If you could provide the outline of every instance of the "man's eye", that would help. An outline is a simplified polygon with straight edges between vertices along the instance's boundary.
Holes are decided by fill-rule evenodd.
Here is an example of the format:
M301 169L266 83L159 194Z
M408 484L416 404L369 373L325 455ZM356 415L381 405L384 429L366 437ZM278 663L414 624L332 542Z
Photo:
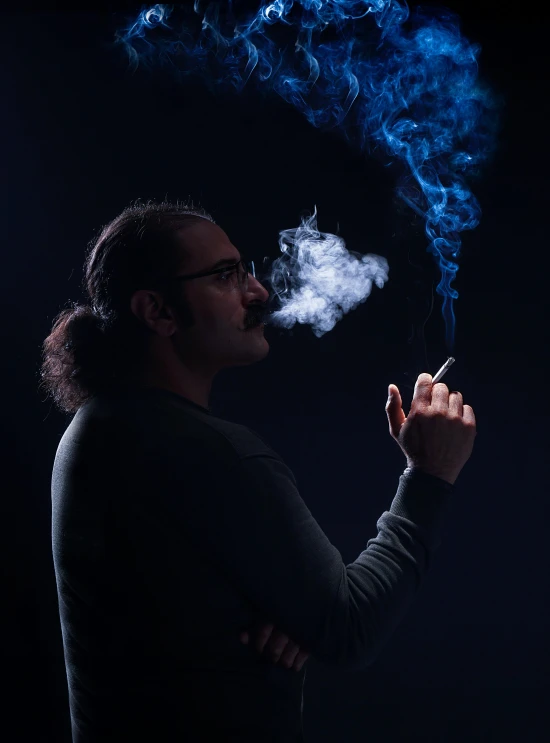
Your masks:
M236 276L236 272L234 268L233 270L219 273L218 275L218 279L222 281L226 281L230 278Z

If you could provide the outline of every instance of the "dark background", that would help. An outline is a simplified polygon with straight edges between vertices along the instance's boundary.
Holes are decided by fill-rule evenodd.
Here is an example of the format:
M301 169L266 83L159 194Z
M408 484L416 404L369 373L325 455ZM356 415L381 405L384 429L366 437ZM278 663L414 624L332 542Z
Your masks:
M119 3L71 11L25 9L3 15L2 56L3 243L2 300L3 340L4 496L2 500L3 638L3 725L12 730L7 740L70 742L69 712L50 540L50 477L57 444L69 421L37 390L41 346L57 313L70 300L80 300L84 249L97 230L135 198L193 199L210 211L238 248L253 259L278 255L278 230L298 226L300 216L317 205L320 230L342 234L349 249L385 255L390 263L390 281L320 340L305 326L290 332L266 331L272 352L260 365L222 373L213 389L213 412L251 427L267 439L295 472L303 498L346 562L352 562L376 533L376 520L390 505L406 461L388 433L385 406L388 382L399 385L408 411L415 376L423 370L434 374L447 357L439 295L426 327L426 348L411 331L411 296L424 294L429 307L431 279L421 227L394 200L394 178L381 162L363 156L334 135L319 132L282 99L208 95L198 83L179 88L164 74L130 73L125 57L111 46L115 30L141 6ZM548 454L546 382L548 371L548 77L546 21L534 11L500 3L445 3L462 16L464 34L481 43L480 71L505 102L497 152L473 187L484 211L480 226L464 236L457 287L455 364L443 381L460 392L476 412L478 431L474 453L459 478L444 540L416 603L374 665L361 674L339 674L310 659L305 689L305 730L308 743L380 743L389 741L480 742L549 739L548 708Z

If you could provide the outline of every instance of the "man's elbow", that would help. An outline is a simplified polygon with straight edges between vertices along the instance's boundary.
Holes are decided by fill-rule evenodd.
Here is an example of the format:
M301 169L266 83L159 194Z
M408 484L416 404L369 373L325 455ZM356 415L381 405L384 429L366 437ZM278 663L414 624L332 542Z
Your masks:
M316 646L311 649L312 656L323 665L342 671L356 672L365 670L374 663L379 654L384 641L383 625L372 617L366 616L357 610L356 603L351 600L349 596L343 593L330 616L326 620L316 640Z

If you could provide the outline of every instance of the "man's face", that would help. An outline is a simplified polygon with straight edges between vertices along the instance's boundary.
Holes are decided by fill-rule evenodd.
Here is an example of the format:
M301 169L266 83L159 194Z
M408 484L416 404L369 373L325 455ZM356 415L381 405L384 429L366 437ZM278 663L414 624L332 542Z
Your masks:
M269 297L268 291L250 274L248 278L248 287L245 293L240 287L236 271L230 271L180 282L193 317L193 325L174 334L172 340L179 357L189 366L215 373L221 368L251 364L266 357L269 351L269 346L264 336L263 326L250 327L251 321L255 319L255 312L266 303ZM235 265L242 257L223 230L206 219L202 219L180 231L179 238L182 248L182 259L178 275L192 274L215 269L217 263L225 259Z

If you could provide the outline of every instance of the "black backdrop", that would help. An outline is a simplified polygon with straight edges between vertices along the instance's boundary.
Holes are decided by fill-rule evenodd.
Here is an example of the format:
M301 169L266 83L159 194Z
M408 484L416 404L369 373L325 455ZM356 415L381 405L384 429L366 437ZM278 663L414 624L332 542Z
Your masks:
M395 203L393 175L378 161L365 158L340 139L317 130L281 99L208 95L197 82L180 88L162 74L130 73L125 58L109 46L122 18L135 16L136 8L122 3L69 10L25 8L3 15L2 55L3 227L4 496L1 500L4 630L2 645L6 710L1 719L12 731L7 740L70 741L69 715L50 541L50 475L57 444L70 419L58 413L37 389L40 348L54 317L69 299L80 300L84 247L99 227L135 198L193 198L211 212L239 249L252 258L277 255L278 230L298 225L300 215L317 205L320 230L341 233L350 249L387 256L391 280L320 340L301 325L289 334L267 330L272 352L260 365L224 372L215 384L211 401L216 414L249 425L271 442L295 472L303 498L346 562L353 561L376 531L375 521L391 502L405 460L388 433L384 409L388 382L398 384L408 407L414 380L420 371L435 373L446 357L439 297L426 327L426 364L420 346L411 342L410 297L425 289L428 272L421 227ZM413 608L375 664L364 674L338 674L310 659L305 691L305 728L307 741L334 742L548 740L549 730L543 692L548 690L548 451L546 384L548 355L548 243L547 47L545 21L526 6L505 12L499 3L448 4L461 14L465 35L482 43L481 72L505 101L497 153L473 188L484 210L480 227L465 235L458 278L456 362L444 381L474 407L479 428L474 454L458 480L453 512L429 578Z

